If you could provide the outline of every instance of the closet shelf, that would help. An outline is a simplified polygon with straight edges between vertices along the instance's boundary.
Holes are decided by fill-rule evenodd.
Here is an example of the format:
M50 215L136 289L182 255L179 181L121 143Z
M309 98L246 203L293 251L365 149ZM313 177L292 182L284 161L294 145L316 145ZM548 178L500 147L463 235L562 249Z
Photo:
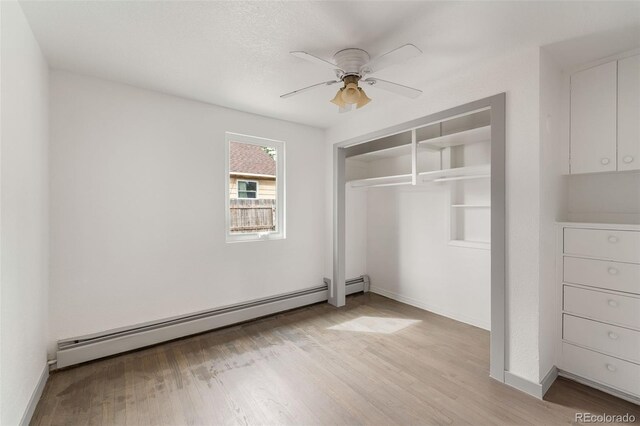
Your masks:
M492 206L488 205L482 205L464 204L454 204L450 206L453 208L489 208Z
M489 125L451 134L429 139L418 141L418 146L422 148L431 149L441 149L454 146L465 145L482 142L489 141L491 140L491 126Z
M471 166L448 169L425 172L419 173L419 182L427 183L428 182L441 182L470 179L490 178L490 165L485 164L483 165ZM348 182L352 188L357 188L404 185L410 185L412 182L412 174L403 174L352 180ZM479 205L475 207L486 207Z
M420 180L423 182L441 182L455 180L473 179L486 178L490 177L490 164L483 164L483 165L454 168L419 173Z
M404 174L400 175L377 177L370 178L348 181L352 188L378 187L387 186L408 185L412 184L412 174Z
M374 161L402 156L406 155L409 156L411 155L411 144L402 145L375 151L361 154L349 157L350 160L354 160L362 162L367 163Z
M480 249L490 250L491 246L490 242L475 241L459 240L450 240L448 244L451 246Z

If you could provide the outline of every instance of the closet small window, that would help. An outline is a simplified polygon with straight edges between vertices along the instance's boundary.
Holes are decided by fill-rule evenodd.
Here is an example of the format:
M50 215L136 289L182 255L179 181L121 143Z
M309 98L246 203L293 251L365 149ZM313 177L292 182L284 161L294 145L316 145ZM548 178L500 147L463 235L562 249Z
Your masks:
M225 187L226 207L226 238L227 242L278 239L285 238L284 210L285 206L284 163L284 142L233 133L226 133L226 183Z

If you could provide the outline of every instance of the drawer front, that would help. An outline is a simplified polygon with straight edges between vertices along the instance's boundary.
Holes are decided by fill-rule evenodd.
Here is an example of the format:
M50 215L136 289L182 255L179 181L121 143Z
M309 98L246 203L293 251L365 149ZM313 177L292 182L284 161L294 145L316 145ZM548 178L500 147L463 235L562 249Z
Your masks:
M574 374L617 389L635 396L640 396L640 365L621 360L586 349L577 347L567 343L562 343L562 369Z
M569 257L564 257L564 281L566 282L598 287L613 290L640 294L640 265L635 264Z
M640 263L640 232L636 231L602 230L594 229L564 228L564 253L570 255L594 257L609 260Z
M599 322L577 317L570 315L563 315L563 339L567 341L618 357L630 361L640 363L640 332Z
M565 285L564 288L563 309L568 313L584 316L609 323L635 328L640 328L640 298L608 293Z

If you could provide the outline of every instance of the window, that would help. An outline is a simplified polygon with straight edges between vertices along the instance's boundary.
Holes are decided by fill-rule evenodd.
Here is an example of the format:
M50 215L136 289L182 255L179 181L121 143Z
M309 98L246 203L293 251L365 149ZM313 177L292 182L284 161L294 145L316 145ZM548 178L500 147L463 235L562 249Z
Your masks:
M226 183L225 187L226 203L226 238L227 242L257 240L280 239L285 237L284 209L285 205L284 156L284 142L233 133L226 133Z
M238 199L254 199L258 198L257 194L258 182L254 181L238 180L237 183Z

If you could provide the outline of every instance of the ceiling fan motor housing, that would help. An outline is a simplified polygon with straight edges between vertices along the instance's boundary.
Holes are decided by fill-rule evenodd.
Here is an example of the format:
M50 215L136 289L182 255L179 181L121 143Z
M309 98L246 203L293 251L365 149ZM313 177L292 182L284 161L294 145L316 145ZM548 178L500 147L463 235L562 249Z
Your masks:
M366 51L356 48L348 48L338 51L334 56L334 60L340 69L344 71L341 77L353 75L361 77L361 68L370 61L370 56Z

